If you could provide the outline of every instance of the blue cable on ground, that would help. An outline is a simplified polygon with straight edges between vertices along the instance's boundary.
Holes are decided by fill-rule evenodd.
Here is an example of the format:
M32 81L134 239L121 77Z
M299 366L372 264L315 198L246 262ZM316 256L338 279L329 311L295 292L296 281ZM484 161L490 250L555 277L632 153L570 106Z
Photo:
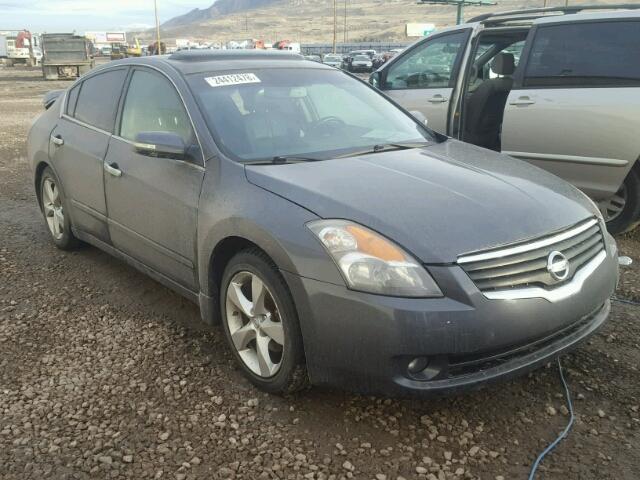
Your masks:
M568 385L565 379L560 358L558 358L557 361L560 378L564 387L566 399L570 415L570 421L562 432L552 443L547 446L537 458L532 467L529 475L528 480L534 480L539 465L546 455L552 451L560 442L563 439L567 436L574 422L574 412Z
M640 302L624 298L613 296L612 299L613 301L625 304L627 304L636 306L640 306Z

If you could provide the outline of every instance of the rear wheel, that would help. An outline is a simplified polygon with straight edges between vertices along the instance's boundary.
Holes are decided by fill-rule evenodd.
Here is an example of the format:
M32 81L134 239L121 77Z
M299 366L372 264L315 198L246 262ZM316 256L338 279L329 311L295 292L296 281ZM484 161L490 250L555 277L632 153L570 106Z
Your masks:
M606 222L608 231L613 234L619 234L630 230L636 226L640 220L640 175L635 167L629 173L627 177L618 191L615 195L603 201L599 202L599 207Z
M272 393L287 393L303 389L308 383L301 335L296 310L288 288L277 269L266 255L257 249L251 249L239 253L230 260L223 275L220 304L224 330L230 347L245 375L253 384L265 391Z
M66 250L72 249L78 246L79 242L72 233L70 221L66 211L66 204L64 194L60 186L60 182L50 168L46 167L43 172L40 181L40 192L41 206L44 217L52 239L56 246L61 249Z

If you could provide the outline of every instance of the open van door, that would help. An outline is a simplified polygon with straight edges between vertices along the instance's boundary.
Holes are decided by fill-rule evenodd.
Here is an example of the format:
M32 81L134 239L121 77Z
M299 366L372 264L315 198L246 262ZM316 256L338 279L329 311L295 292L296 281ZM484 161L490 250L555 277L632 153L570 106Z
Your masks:
M379 73L378 88L409 111L420 111L427 119L429 127L443 134L447 134L447 125L452 96L462 60L472 29L468 28L435 35L418 43L393 59Z

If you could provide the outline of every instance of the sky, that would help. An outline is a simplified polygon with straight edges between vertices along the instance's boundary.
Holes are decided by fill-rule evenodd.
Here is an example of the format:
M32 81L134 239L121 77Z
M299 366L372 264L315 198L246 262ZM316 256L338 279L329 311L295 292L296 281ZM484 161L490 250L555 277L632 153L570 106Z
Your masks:
M10 30L27 29L33 32L71 32L82 33L86 31L121 30L138 29L155 26L154 0L0 0L0 30ZM157 0L161 22L196 8L206 8L212 4L214 0Z

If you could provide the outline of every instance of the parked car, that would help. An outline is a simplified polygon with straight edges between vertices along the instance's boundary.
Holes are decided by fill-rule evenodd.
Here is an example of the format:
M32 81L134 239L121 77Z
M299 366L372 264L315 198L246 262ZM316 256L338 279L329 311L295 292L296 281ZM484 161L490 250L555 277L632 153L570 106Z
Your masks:
M376 50L355 50L350 52L344 57L343 68L350 71L351 64L355 56L362 55L366 55L372 60L376 54Z
M318 55L306 55L303 57L307 60L318 62L320 62L321 64L322 60L321 57Z
M340 68L342 67L343 59L342 55L336 54L325 54L322 60L322 63L336 68Z
M366 55L355 55L352 59L349 68L349 72L371 72L372 68L372 62L370 58Z
M518 375L545 364L592 334L607 318L617 278L617 248L593 202L570 184L529 164L433 132L372 87L339 70L286 53L229 50L179 52L172 55L124 59L98 67L63 91L31 126L27 144L37 198L54 245L67 250L84 241L118 257L198 304L205 322L220 324L239 366L251 382L269 392L291 391L309 382L368 392L425 393L452 391Z
M371 82L404 107L422 112L436 131L531 162L571 182L597 201L611 231L617 233L630 230L640 219L640 140L640 62L628 62L629 58L640 58L640 15L639 11L599 12L595 9L612 7L604 5L599 7L573 7L538 9L484 15L470 22L427 37L394 58L371 76Z

